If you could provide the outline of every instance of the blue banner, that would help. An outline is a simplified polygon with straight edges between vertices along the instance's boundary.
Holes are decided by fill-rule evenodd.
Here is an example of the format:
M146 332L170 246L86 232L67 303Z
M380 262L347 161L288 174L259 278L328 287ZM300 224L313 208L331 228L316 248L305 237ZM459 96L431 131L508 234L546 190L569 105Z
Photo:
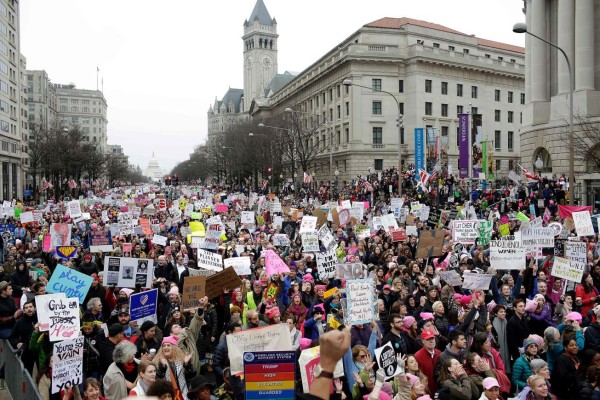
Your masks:
M79 272L62 265L63 264L58 264L52 275L47 287L47 293L64 293L67 298L75 297L79 298L79 304L86 306L83 304L86 296L93 281L92 277Z
M152 289L154 290L145 291L140 293L132 294L130 298L130 318L133 322L133 320L137 320L154 315L156 314L157 306L157 297L158 289Z
M415 168L416 176L418 176L418 170L425 170L425 164L424 153L425 149L424 138L424 128L415 128Z

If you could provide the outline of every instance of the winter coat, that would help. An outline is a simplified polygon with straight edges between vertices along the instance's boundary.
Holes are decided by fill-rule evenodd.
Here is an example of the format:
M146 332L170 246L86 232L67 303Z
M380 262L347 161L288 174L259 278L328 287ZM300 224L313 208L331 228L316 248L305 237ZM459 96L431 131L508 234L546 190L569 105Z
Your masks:
M17 298L21 297L23 293L23 289L27 288L31 285L31 281L28 270L26 269L22 271L15 270L11 277L11 286L13 287L13 291L12 296Z
M543 337L544 331L548 326L557 327L552 318L551 307L549 303L545 302L542 307L541 311L539 313L535 312L529 313L529 318L528 325L530 334L535 334L539 335Z
M304 324L304 337L309 339L314 340L319 338L320 334L317 324L317 322L312 316L311 318L305 321ZM325 329L325 321L321 320L322 326L323 324L323 329Z
M212 353L218 342L218 318L215 306L212 304L209 305L203 314L205 324L201 326L196 343L199 359L204 360L207 353ZM215 338L215 342L211 342L211 337Z
M564 353L556 360L551 376L551 380L553 384L553 391L559 400L575 398L577 367L573 358Z
M527 385L527 379L532 375L532 371L530 365L530 361L527 356L523 354L516 360L513 366L512 370L511 383L517 388L517 392L519 391Z
M600 352L600 322L594 322L586 329L584 335L585 339L584 341L585 345L585 349L593 349Z
M213 368L215 375L217 386L219 386L224 383L223 377L223 373L224 369L230 365L228 354L228 347L226 338L223 338L218 344L213 356Z
M49 341L47 332L39 332L33 331L29 344L30 351L35 353L39 356L37 358L38 366L42 366L47 365L52 354L53 349L53 345Z
M510 354L512 358L516 360L520 356L519 349L522 346L523 342L530 334L526 316L523 316L521 319L516 316L518 315L513 315L508 321L507 325L507 329L508 349Z
M197 313L191 320L189 327L179 333L178 338L178 347L182 349L185 354L192 354L192 358L191 363L196 371L200 372L201 367L198 349L197 348L197 342L202 328L205 324L204 316L199 316Z
M549 372L550 370L551 374L554 368L554 364L556 361L564 351L564 345L560 342L548 347L546 353L546 361L548 366ZM584 347L584 338L581 330L575 332L574 338L577 343L579 351L582 351ZM589 328L585 331L589 330Z
M89 335L91 336L84 335L83 358L83 365L82 370L86 373L96 372L100 371L100 353L98 349L98 345L99 339L96 334Z
M442 368L446 361L452 359L456 359L462 364L463 364L467 354L466 350L462 351L457 354L453 353L451 349L451 344L448 344L444 351L440 355L437 361L434 371L434 376L437 382L439 379L439 375Z
M80 263L77 269L82 273L89 276L94 273L98 275L99 271L98 267L95 262L86 263L85 261L81 263Z
M480 394L479 390L473 381L465 374L458 378L458 380L452 379L447 379L441 382L439 386L448 388L450 391L452 399L461 400L467 400L478 399Z
M586 293L584 288L581 284L576 287L576 297L582 298L581 315L585 317L588 311L592 309L594 305L594 299L599 295L598 290L594 286L589 293Z
M441 336L447 337L449 333L450 323L449 324L449 319L444 315L440 316L436 314L434 314L434 323L439 332Z
M117 400L122 399L127 397L128 392L123 373L116 364L113 362L109 367L105 373L102 381L104 390L104 394L108 400Z

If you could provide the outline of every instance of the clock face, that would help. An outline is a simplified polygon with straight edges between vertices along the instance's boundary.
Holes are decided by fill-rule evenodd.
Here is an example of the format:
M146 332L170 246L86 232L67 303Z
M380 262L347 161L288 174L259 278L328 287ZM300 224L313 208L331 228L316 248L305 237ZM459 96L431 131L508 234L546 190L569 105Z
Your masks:
M263 60L263 64L264 66L269 68L269 66L270 68L272 63L270 59L270 58L265 57Z

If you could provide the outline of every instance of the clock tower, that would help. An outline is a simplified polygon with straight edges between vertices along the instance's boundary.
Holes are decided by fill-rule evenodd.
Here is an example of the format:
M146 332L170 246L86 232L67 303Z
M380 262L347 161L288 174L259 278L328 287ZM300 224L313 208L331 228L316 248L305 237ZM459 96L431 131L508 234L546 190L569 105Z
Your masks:
M271 81L277 73L278 68L277 63L277 23L275 18L271 18L263 0L257 0L249 19L244 22L243 50L244 64L244 110L249 110L251 104L253 99L265 97L264 89Z

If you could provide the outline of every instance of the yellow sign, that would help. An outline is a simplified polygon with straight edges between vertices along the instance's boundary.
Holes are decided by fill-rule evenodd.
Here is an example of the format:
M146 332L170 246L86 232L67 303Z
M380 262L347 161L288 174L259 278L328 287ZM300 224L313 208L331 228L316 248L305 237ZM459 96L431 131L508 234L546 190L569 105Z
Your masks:
M499 226L499 228L501 236L506 236L510 235L510 231L509 224L507 223Z

